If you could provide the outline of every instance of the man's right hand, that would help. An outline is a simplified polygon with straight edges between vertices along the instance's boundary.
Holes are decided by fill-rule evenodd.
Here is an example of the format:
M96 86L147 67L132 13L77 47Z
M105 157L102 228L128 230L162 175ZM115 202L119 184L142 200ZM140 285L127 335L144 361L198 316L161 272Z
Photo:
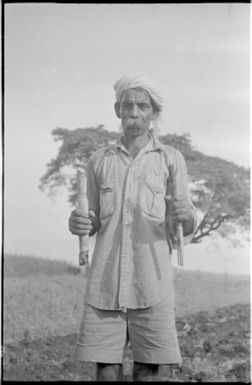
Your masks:
M92 219L96 218L95 217L95 214L93 210L89 210L89 217L88 217L84 215L77 209L72 211L70 216L69 219L69 230L72 234L80 236L88 235L91 231L93 228L93 223Z

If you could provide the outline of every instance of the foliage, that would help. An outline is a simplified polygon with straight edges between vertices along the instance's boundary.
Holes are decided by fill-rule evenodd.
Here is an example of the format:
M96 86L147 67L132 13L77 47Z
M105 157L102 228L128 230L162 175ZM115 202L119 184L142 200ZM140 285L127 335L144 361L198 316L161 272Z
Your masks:
M189 183L192 200L195 206L202 214L202 219L198 227L192 242L197 243L214 231L222 229L220 233L223 237L227 235L230 227L224 225L228 222L235 224L236 228L243 229L248 229L249 225L250 187L250 170L230 162L217 157L207 156L193 148L189 134L178 135L174 134L168 134L158 137L163 144L171 145L181 151L185 158L188 170L189 178ZM75 169L80 166L85 167L89 156L99 148L106 146L114 142L119 136L119 132L109 132L101 125L95 128L90 128L71 130L61 128L57 128L52 131L52 135L56 141L62 141L57 157L51 160L47 165L47 171L40 181L39 187L42 191L46 191L50 194L56 194L60 187L67 187L69 194L69 200L73 206L76 200L76 174Z
M245 168L217 157L206 156L192 147L189 134L180 136L174 135L168 135L160 137L161 142L165 144L170 144L182 152L185 158L191 181L190 185L191 189L192 200L195 206L202 211L204 215L192 242L197 243L205 236L209 235L214 231L219 229L224 222L229 221L245 229L249 228L250 178L250 174L249 170ZM220 234L226 236L230 227L223 225Z
M51 160L47 165L47 171L44 176L40 179L40 183L39 188L43 191L48 190L49 195L55 195L60 187L65 186L69 189L69 201L74 204L76 197L76 176L74 170L81 166L85 167L88 159L93 152L100 148L109 144L118 137L118 133L109 132L104 129L102 125L100 125L96 128L84 128L86 129L79 128L73 131L62 128L55 128L52 132L55 141L61 141L62 145L60 146L58 154L56 158Z

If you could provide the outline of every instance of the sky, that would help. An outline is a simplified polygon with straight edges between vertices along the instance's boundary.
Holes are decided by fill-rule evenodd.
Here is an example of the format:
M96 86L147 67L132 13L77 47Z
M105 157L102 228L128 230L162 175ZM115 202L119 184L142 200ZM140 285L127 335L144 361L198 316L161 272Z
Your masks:
M76 265L78 258L78 243L76 238L68 232L68 219L71 208L67 202L67 192L63 192L52 200L38 189L39 179L45 174L47 163L57 154L59 143L54 142L51 133L54 128L59 127L71 129L102 125L108 130L118 131L119 121L115 116L113 106L115 99L113 85L123 74L142 74L154 80L164 97L164 114L160 133L189 133L193 144L198 150L206 154L220 157L246 167L250 167L250 128L249 124L250 104L249 74L250 66L250 4L82 4L18 3L5 5L4 63L5 67L5 118L4 127L5 167L4 244L5 252L41 256L47 258L64 259ZM217 252L213 240L200 246L188 246L186 268L213 271L247 272L249 268L249 245L237 251L222 243Z

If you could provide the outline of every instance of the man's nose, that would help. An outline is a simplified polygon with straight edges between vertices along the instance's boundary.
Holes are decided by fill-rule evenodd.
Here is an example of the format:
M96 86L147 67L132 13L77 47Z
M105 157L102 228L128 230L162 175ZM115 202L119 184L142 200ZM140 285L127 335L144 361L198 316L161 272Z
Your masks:
M131 115L130 113L131 117L136 118L138 117L138 109L137 105L133 105L131 111Z

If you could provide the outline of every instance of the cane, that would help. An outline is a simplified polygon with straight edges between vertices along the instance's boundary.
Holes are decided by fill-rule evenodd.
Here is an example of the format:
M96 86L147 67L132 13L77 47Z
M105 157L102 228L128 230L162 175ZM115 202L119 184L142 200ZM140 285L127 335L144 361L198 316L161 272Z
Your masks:
M88 206L87 191L87 176L85 171L83 170L77 170L77 207L83 215L88 216L88 212L89 210ZM80 266L88 264L89 252L89 235L85 235L83 236L79 236L79 264Z
M177 249L178 265L183 266L184 262L183 253L183 231L182 222L181 224L180 222L176 224L176 233L178 245L177 243ZM169 168L169 174L171 185L171 193L173 198L176 198L177 196L177 186L176 182L175 177L174 165L170 165Z

